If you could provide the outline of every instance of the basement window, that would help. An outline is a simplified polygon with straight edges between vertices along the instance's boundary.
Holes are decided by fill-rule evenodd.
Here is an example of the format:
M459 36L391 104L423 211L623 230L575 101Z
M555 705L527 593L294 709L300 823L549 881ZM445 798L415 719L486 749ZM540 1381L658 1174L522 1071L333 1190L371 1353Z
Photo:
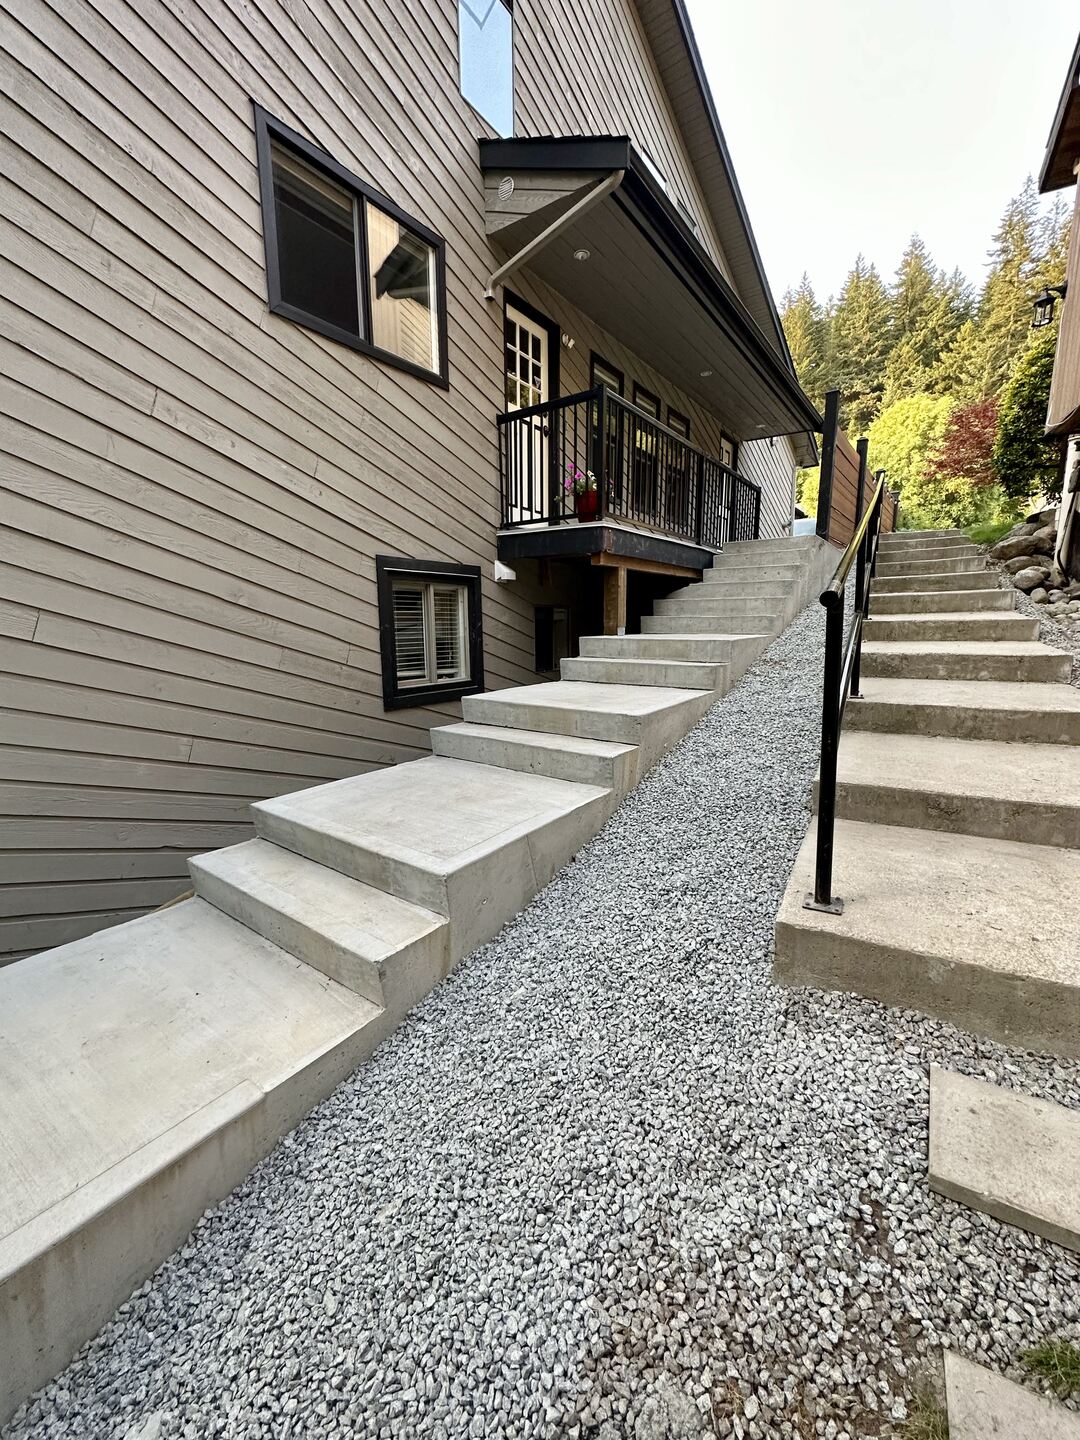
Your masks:
M484 689L479 567L379 556L376 560L384 708L393 709L419 706L461 697Z
M256 106L256 131L270 311L422 378L447 385L445 286L445 250L443 240L309 142Z
M514 126L513 40L512 0L458 0L460 87L462 96L501 137L512 137Z

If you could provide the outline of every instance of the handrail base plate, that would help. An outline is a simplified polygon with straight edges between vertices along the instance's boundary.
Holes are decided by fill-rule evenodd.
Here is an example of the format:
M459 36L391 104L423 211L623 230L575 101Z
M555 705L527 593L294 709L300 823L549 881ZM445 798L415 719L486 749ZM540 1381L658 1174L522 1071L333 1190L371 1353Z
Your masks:
M840 897L835 897L828 903L817 902L812 892L805 895L802 908L819 912L839 915L843 913L844 907L844 900Z

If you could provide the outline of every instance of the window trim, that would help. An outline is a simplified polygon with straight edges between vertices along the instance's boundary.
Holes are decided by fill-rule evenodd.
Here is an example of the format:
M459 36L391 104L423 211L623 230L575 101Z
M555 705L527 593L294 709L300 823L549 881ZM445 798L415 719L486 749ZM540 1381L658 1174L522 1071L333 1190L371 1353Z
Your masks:
M447 295L445 240L309 141L253 101L269 311L359 352L443 388L449 389L447 341ZM363 336L355 335L282 299L271 146L275 141L349 191L357 201L358 303ZM429 370L371 342L371 287L366 210L367 201L413 233L434 250L439 369Z
M734 439L727 431L721 429L721 438L722 442L726 442L731 448L732 458L731 464L729 468L734 472L738 472L739 446L739 442Z
M620 398L625 396L625 372L610 362L601 354L593 349L590 353L590 389L597 389L598 382L596 376L597 364L601 365L619 378L617 394Z
M415 708L440 703L483 691L484 687L481 593L481 568L477 566L382 555L376 555L376 576L384 710ZM440 582L455 581L463 585L467 592L467 639L469 655L469 679L448 681L435 684L400 686L397 680L396 645L393 618L393 579L403 575L414 580Z
M667 408L667 427L678 432L689 443L691 439L691 418L677 410L669 404Z
M658 424L662 424L663 407L659 396L635 380L633 388L633 404L648 414L650 419L654 419ZM641 401L642 397L651 404L642 405ZM654 415L651 407L655 407L655 415Z

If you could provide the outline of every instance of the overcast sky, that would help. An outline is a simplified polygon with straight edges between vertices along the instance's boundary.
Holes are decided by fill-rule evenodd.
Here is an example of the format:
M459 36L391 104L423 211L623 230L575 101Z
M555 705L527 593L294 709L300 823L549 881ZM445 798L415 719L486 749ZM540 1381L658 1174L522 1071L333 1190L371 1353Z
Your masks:
M1006 201L1039 166L1080 24L1076 0L746 0L687 0L697 37L770 283L777 298L807 270L821 299L837 291L859 250L890 275L911 232L919 231L940 266L959 266L975 284L984 278L987 244Z

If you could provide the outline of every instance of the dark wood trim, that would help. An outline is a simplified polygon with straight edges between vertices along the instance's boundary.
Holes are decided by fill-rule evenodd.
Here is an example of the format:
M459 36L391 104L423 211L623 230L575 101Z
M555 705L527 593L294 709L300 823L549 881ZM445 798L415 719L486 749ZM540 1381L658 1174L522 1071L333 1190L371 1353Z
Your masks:
M440 703L484 690L484 664L482 618L481 567L447 562L376 555L376 576L384 710L396 710ZM466 586L468 593L468 633L470 674L468 680L427 686L400 688L397 683L396 642L393 625L392 577L403 574L422 580L458 580Z
M599 363L614 375L618 376L618 385L617 394L623 398L625 394L625 374L621 369L610 362L602 355L592 349L590 353L590 388L595 389L599 383L596 377L596 368Z
M691 438L691 421L689 417L678 411L669 404L667 408L667 428L679 434L689 442Z
M659 574L680 578L699 578L701 571L692 567L644 559L627 559L623 557L606 553L601 553L590 556L591 565L606 569L619 566L642 573Z
M356 176L315 145L253 102L258 172L266 265L268 305L270 311L384 363L444 388L449 388L447 295L445 242L442 237L399 207L395 202ZM366 212L362 202L357 208L359 256L357 286L362 335L353 334L282 300L273 182L271 144L275 140L357 196L363 202L368 201L415 234L434 249L439 359L439 370L431 371L372 343L367 337L371 334L370 274Z
M659 396L650 391L646 387L635 381L633 387L633 404L658 422L662 424L662 404Z

